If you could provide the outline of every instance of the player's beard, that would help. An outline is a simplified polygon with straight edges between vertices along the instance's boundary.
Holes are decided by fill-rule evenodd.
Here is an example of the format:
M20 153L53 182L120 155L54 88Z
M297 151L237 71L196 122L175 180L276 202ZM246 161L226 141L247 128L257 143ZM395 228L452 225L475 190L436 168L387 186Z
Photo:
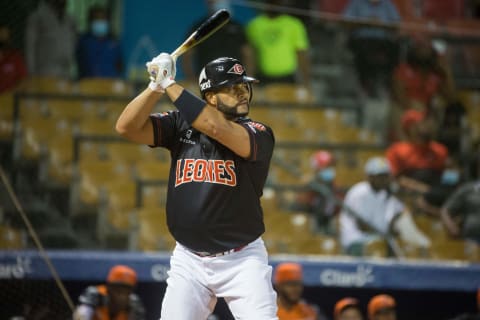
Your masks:
M249 111L249 104L248 100L244 100L237 103L233 105L229 105L223 102L220 97L217 96L217 109L223 113L225 114L226 118L230 120L248 115ZM239 109L242 105L246 105L246 111L240 111Z

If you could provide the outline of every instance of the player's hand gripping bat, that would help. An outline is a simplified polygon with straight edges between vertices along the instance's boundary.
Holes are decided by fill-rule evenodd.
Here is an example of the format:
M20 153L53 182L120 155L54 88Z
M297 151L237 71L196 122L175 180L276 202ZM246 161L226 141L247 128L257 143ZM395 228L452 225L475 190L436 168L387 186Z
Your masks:
M174 60L175 60L181 55L190 49L202 42L226 24L230 19L230 13L225 9L221 9L217 11L206 20L174 51L171 54Z

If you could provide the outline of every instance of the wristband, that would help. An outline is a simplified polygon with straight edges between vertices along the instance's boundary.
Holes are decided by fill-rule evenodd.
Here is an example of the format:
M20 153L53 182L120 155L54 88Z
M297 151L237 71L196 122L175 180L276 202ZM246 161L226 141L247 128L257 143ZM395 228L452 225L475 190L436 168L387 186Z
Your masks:
M173 103L180 112L183 118L191 125L206 106L206 102L192 94L188 90L184 89L180 95Z

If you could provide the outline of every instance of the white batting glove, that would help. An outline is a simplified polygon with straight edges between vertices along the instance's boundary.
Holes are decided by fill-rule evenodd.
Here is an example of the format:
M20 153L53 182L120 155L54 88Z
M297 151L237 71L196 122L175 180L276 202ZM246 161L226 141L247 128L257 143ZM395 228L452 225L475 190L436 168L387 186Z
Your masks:
M146 63L147 70L150 76L149 88L154 91L160 92L164 92L165 88L166 88L175 83L176 68L175 61L171 55L167 53L162 53L156 57L149 62Z

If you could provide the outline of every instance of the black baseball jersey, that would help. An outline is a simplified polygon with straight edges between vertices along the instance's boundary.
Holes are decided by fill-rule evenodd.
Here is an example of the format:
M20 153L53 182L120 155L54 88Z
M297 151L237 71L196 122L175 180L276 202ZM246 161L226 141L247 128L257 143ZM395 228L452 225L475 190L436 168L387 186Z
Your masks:
M181 244L195 251L220 252L232 249L246 244L258 238L265 230L260 199L267 176L274 145L274 134L268 126L243 117L236 122L247 129L250 137L251 154L248 159L242 158L226 147L190 126L181 116L177 110L165 113L150 115L154 130L154 146L161 146L170 150L171 160L167 198L167 224L172 235Z

